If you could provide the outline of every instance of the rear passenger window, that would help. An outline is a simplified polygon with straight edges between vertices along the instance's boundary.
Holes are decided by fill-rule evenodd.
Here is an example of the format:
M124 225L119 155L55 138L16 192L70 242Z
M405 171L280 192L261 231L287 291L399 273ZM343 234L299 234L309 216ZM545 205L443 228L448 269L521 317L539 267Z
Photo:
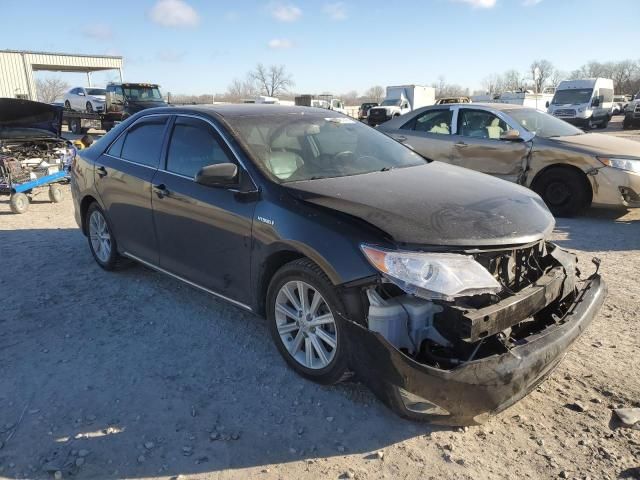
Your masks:
M163 135L167 117L157 117L155 116L146 118L136 123L127 131L122 148L120 157L123 159L149 166L154 168L158 168L163 139ZM115 143L112 147L116 147Z
M223 163L233 163L221 144L221 138L209 124L201 120L190 118L178 117L175 122L168 152L167 163L167 171L193 178L204 166Z
M451 135L452 110L448 109L439 109L437 110L428 110L401 127L402 129L419 131L419 132Z

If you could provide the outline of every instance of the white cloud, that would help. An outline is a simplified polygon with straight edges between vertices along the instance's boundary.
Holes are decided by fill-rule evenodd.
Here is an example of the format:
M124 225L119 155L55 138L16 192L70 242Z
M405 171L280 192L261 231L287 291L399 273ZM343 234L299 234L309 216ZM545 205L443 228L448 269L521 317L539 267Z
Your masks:
M347 12L346 5L342 2L338 2L334 3L329 3L324 5L323 9L324 13L332 19L336 21L341 21L347 19Z
M113 38L113 33L109 25L102 24L95 24L86 27L82 29L82 34L86 37L98 40L109 40Z
M200 18L196 10L183 0L158 0L150 10L149 15L152 21L164 27L193 27L198 25Z
M542 2L542 0L523 0L522 4L525 6L534 6Z
M289 3L286 4L284 3L275 2L268 5L268 9L272 17L279 21L284 22L293 22L298 20L302 15L302 10L298 7L294 5Z
M492 8L496 5L497 1L498 0L457 0L455 1L460 1L468 4L475 8Z
M272 49L286 49L291 48L293 47L293 43L289 40L285 39L273 39L268 42L268 47Z

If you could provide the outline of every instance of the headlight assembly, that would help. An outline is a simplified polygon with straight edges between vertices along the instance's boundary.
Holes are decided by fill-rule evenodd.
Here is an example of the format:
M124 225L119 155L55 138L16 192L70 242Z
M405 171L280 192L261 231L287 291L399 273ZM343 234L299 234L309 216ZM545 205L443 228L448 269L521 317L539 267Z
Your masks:
M636 173L640 173L640 159L625 158L615 157L597 157L600 162L605 165L611 167Z
M361 249L370 263L386 277L405 291L427 299L437 299L451 301L458 297L485 294L496 294L501 290L501 286L490 273L470 256L458 254L440 253L426 253L388 250L366 245L361 245Z

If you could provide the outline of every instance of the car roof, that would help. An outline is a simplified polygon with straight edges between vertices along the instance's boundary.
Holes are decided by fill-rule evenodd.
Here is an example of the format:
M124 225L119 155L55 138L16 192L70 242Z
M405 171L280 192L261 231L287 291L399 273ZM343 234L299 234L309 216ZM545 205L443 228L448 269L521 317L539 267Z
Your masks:
M224 118L231 118L253 116L276 115L296 115L311 114L322 115L326 117L334 117L343 115L334 111L322 108L297 106L290 106L267 104L217 104L213 105L195 105L153 108L153 112L182 113L198 113L218 116Z

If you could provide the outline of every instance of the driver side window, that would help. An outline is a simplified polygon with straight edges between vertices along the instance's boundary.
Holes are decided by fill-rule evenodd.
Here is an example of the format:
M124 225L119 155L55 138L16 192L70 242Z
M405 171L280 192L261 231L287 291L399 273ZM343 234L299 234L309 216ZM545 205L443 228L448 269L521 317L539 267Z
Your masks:
M509 130L507 123L492 113L487 111L481 110L461 109L458 122L458 131L461 136L473 138L499 140L502 134Z

